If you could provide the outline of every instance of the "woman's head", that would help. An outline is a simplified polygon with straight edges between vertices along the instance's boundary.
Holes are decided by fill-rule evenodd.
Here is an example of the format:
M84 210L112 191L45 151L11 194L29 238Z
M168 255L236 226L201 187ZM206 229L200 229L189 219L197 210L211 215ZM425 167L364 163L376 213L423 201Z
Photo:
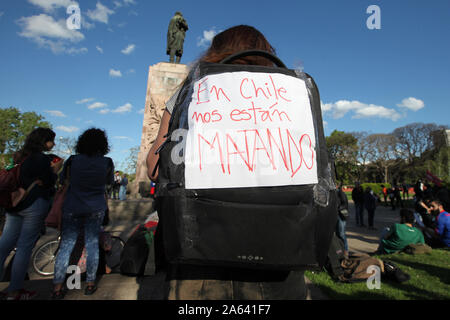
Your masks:
M94 156L98 155L102 156L107 154L110 150L107 137L106 132L100 129L95 128L91 128L82 133L79 137L75 149L76 153L80 154L84 154L90 156Z
M208 62L217 63L229 56L238 52L248 50L260 50L275 54L275 50L266 39L262 33L253 27L245 25L239 25L230 28L216 35L213 39L211 45L204 55L200 60ZM256 65L273 66L272 62L264 58L252 56L235 60L233 63L238 64L247 64Z
M51 150L55 144L54 145L54 140L56 135L54 131L48 128L39 127L35 129L26 137L25 142L22 148L15 156L15 161L18 162L22 161L25 157L32 154Z

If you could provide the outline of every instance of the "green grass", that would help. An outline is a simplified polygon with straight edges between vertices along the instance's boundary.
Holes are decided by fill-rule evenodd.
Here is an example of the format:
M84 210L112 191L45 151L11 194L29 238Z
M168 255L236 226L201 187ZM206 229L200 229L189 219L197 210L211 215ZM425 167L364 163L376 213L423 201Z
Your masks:
M381 289L368 289L366 282L352 283L342 283L336 282L325 272L315 272L307 271L305 274L329 299L344 300L436 300L446 300L450 299L450 249L434 249L431 253L427 254L411 255L404 253L399 253L388 255L376 256L380 259L393 262L396 265L403 271L410 275L411 279L402 283L398 283L381 278Z

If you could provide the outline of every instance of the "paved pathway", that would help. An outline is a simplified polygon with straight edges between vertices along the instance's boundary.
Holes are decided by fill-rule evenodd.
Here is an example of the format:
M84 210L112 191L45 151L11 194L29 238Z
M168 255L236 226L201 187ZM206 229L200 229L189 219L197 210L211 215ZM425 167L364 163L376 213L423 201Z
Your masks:
M400 221L399 213L400 209L393 210L389 207L379 204L375 212L374 227L378 230L370 230L366 227L360 227L356 226L355 210L353 201L349 201L349 209L350 215L347 220L346 233L349 247L349 251L371 253L377 250L381 231L385 228ZM368 226L368 215L366 209L364 212L364 224Z

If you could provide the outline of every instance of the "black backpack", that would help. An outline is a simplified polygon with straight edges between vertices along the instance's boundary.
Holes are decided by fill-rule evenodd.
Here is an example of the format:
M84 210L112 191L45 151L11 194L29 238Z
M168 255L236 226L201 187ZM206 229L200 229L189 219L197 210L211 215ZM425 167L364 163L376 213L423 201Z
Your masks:
M229 57L220 63L201 62L192 69L179 92L170 121L167 139L159 149L159 172L157 188L159 223L163 231L163 244L167 260L171 263L179 263L262 269L292 270L323 266L325 262L337 219L337 200L324 135L319 93L314 81L308 74L287 69L277 57L262 51L246 51ZM248 55L259 55L271 60L279 67L228 64L234 60Z
M155 272L154 247L154 234L156 229L157 223L151 221L144 224L139 224L132 234L126 242L120 256L120 273L124 275L133 276L144 276L153 275Z

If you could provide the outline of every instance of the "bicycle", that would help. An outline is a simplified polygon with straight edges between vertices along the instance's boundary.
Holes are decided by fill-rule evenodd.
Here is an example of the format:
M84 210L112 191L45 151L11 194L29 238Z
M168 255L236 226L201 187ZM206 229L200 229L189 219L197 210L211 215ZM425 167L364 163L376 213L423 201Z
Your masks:
M35 272L42 276L52 276L54 273L54 267L57 254L60 246L61 236L57 238L46 242L36 249L32 256L32 265ZM106 265L113 270L120 265L120 255L123 249L125 242L118 236L111 235L112 233L116 233L120 231L103 231L106 235L110 235L110 243L108 244L109 250L105 250Z

